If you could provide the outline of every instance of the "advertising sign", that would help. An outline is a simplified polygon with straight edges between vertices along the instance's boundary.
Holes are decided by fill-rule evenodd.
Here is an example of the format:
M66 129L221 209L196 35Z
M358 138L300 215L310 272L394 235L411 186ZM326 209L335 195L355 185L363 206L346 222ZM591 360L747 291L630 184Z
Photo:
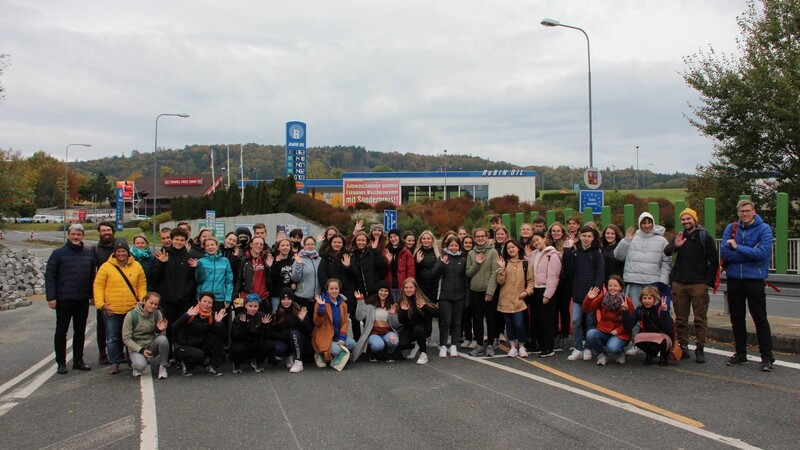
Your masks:
M297 193L306 193L306 187L303 183L306 179L307 158L306 151L306 124L298 121L286 122L286 176L293 175L298 184Z
M163 182L164 186L198 186L203 184L203 177L186 177L176 178L165 178Z
M399 180L344 180L343 187L344 206L352 206L360 202L374 205L382 201L387 201L396 205L400 204L401 189Z
M124 227L124 199L125 181L116 181L115 210L115 225L116 231L122 231Z

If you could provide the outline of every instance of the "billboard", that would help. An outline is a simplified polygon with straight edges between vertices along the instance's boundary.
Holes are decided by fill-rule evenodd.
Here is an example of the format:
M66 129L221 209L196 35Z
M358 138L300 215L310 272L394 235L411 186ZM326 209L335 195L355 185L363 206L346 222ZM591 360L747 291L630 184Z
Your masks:
M357 203L361 202L374 205L382 201L387 201L396 205L400 204L401 193L400 180L344 180L343 187L344 206L353 206Z

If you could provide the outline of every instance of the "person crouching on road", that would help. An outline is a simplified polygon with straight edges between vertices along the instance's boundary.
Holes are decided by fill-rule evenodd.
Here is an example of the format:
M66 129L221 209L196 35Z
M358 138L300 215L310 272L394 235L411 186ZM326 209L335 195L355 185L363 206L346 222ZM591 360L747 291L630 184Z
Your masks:
M369 361L376 361L379 355L385 356L387 362L394 362L396 358L395 353L399 345L398 331L400 326L395 303L391 295L389 282L382 280L376 285L377 291L365 300L364 295L357 290L354 294L357 301L355 320L364 321L364 326L362 334L356 345L352 361L356 361L365 350L369 349Z
M145 274L140 264L131 256L128 244L125 239L119 238L114 241L113 252L108 261L101 266L96 275L93 288L96 308L102 312L106 338L106 349L110 365L108 371L111 375L119 373L119 366L123 359L122 350L122 334L123 322L128 312L147 294Z
M640 304L633 312L628 311L623 313L626 329L632 329L638 322L640 332L634 337L634 344L645 353L645 365L651 365L655 356L659 356L659 365L664 366L668 364L669 351L673 344L672 339L674 333L673 322L665 297L659 298L659 290L649 285L641 291L639 300Z
M202 365L206 357L208 358L207 372L211 375L219 376L223 374L218 370L224 360L223 347L226 337L225 327L222 322L227 314L227 309L221 309L213 314L212 306L216 300L213 293L207 291L201 293L197 304L189 308L172 326L173 336L175 336L175 346L174 353L182 369L182 375L191 377L193 369L198 365Z
M262 301L258 293L249 293L245 300L244 310L237 315L231 326L231 336L232 342L230 350L230 357L233 363L233 374L242 373L242 364L248 360L256 373L264 372L262 365L266 358L274 352L274 342L267 339L267 329L272 320L272 316L259 310ZM262 238L253 238L254 241Z
M345 297L339 294L340 286L339 279L329 278L325 284L323 293L315 296L315 309L313 320L315 327L312 333L312 341L315 353L314 357L317 367L323 368L342 351L340 346L345 346L351 353L357 344L353 338L348 337L348 311Z
M159 380L168 378L167 367L170 345L165 333L168 326L168 322L159 308L161 297L157 292L148 292L141 303L137 304L125 317L122 328L122 341L129 350L132 368L132 374L135 378L140 376L148 364L158 358L159 362L157 376Z
M623 323L623 314L634 309L631 299L624 294L622 278L617 275L611 275L608 281L606 291L602 292L596 287L592 287L587 294L583 302L583 313L595 314L599 309L601 315L596 328L589 329L586 335L586 343L597 355L597 364L602 366L606 365L608 358L608 353L615 357L618 364L625 364L625 349L631 338L630 329L626 329Z
M282 289L280 293L278 306L270 333L275 343L275 356L287 357L286 362L287 367L291 373L297 373L303 371L303 356L310 351L309 337L312 333L313 325L306 307L302 307L295 302L293 291L287 287Z

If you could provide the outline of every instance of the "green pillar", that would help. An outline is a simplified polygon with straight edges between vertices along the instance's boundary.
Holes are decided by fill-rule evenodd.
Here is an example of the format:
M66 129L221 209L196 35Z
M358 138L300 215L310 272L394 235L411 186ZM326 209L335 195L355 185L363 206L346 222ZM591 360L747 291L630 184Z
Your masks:
M676 200L674 204L674 208L675 222L674 220L675 228L675 233L682 229L680 218L680 213L686 208L686 204L685 200Z
M604 228L611 224L612 220L611 207L607 205L602 207L601 216L602 227Z
M546 219L548 226L548 227L552 224L557 221L556 218L556 211L554 210L547 210L545 214Z
M656 202L651 202L649 203L648 204L648 210L653 217L654 219L654 224L659 224L660 222L660 213L659 204Z
M529 220L531 224L533 223L535 219L539 216L539 212L537 211L531 211L529 214Z
M775 249L775 266L777 274L786 274L788 267L788 227L789 221L788 217L789 209L789 194L782 192L778 192L776 200L776 225L775 230L776 234Z
M704 198L704 221L702 224L708 231L711 236L716 239L717 237L716 209L716 198Z
M636 226L635 213L634 205L630 204L624 204L624 222L623 235L627 229L633 226L634 227Z
M588 207L585 207L583 211L582 223L586 223L592 221L594 221L594 216L592 208Z
M520 212L519 212L515 214L515 239L519 239L520 235L520 231L521 227L524 222L524 213Z
M510 214L506 213L502 214L501 218L503 225L509 230L509 234L513 232L513 229L511 225L511 219Z
M563 210L564 218L564 224L566 228L566 222L569 217L573 217L575 214L573 209L571 208L566 208Z
M740 202L742 200L751 200L751 199L750 195L740 195L739 198Z

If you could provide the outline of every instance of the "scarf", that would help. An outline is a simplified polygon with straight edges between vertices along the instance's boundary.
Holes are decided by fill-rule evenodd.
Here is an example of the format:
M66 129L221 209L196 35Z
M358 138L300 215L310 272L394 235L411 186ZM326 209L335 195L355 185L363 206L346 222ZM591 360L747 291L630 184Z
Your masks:
M204 313L202 309L198 307L198 315L204 320L208 320L211 316L214 313L212 312L214 311L210 310L206 313Z
M459 256L463 253L460 251L458 251L454 253L450 251L450 250L446 248L444 251L445 253L451 256Z
M134 247L130 249L131 254L134 258L135 260L140 261L143 259L149 258L151 255L150 247L147 247L143 250L136 247Z
M614 295L607 292L604 296L602 302L602 307L607 310L612 311L616 311L620 309L621 304L625 301L623 293L621 291Z

